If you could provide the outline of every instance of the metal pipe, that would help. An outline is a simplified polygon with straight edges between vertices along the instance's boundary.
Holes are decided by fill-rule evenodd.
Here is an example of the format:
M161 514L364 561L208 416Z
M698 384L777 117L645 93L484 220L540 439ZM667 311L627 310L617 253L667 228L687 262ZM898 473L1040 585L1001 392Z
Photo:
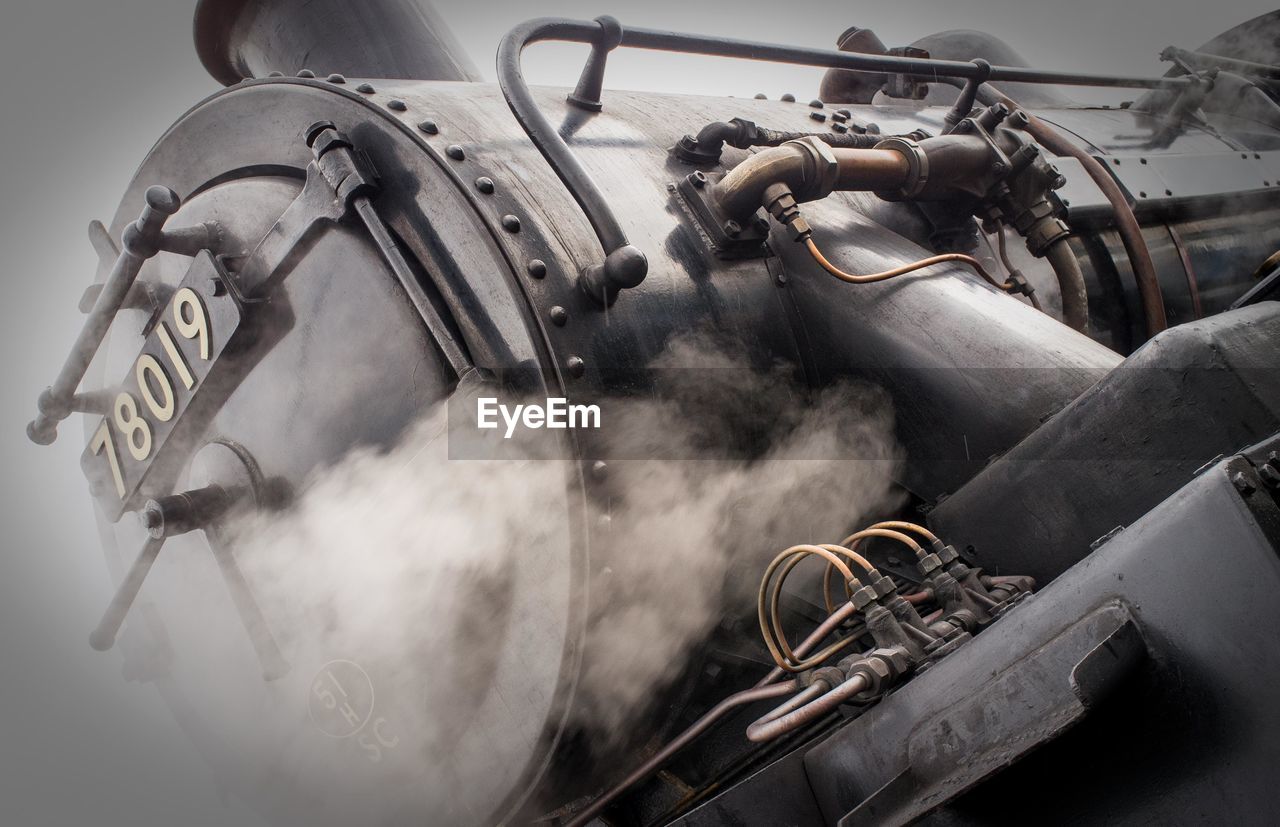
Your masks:
M833 711L843 703L854 696L871 687L864 673L858 672L843 683L814 700L799 708L773 718L767 716L758 720L749 726L746 733L749 740L756 743L767 742L795 729L812 722Z
M640 250L632 246L604 196L534 100L522 73L521 56L525 48L537 42L556 41L596 44L603 31L613 33L623 47L758 60L809 66L920 75L926 79L986 77L995 80L1089 86L1155 88L1181 88L1193 82L1186 78L1145 78L1057 72L1017 67L995 66L988 68L968 62L850 53L637 28L625 29L613 18L601 18L594 22L557 18L539 18L517 25L501 41L496 58L499 84L514 116L580 206L594 230L606 254L604 263L587 268L580 276L580 284L589 295L607 305L612 302L620 290L640 284L647 272L647 261Z
M759 701L781 697L796 691L798 684L794 679L780 683L758 686L730 695L701 717L679 735L579 813L565 827L582 827L596 817L610 804L634 785L651 774L728 713L740 706Z
M1088 325L1088 309L1086 284L1078 262L1068 243L1067 238L1063 237L1052 243L1044 255L1057 277L1061 297L1064 323L1078 331L1085 331Z
M793 649L793 654L798 658L802 658L814 649L828 636L857 612L857 608L851 603L846 602L837 608L800 644ZM754 686L761 687L776 681L784 675L785 670L780 667L774 667Z
M815 149L819 143L809 140L797 140L755 154L737 166L714 186L716 204L725 215L744 219L764 205L766 191L779 184L787 188L798 203L823 198L834 190L890 191L902 188L910 173L910 162L904 154L894 150L827 148L827 157ZM835 160L834 176L829 174L830 156Z
M1112 207L1116 227L1134 272L1146 321L1148 335L1152 336L1168 327L1163 296L1149 250L1131 206L1112 176L1093 156L1067 139L1053 127L1036 116L1026 113L1029 119L1025 127L1028 134L1043 147L1060 156L1068 156L1076 159L1103 193ZM986 85L979 93L979 99L986 105L1001 101L1012 110L1022 109L1017 103L990 85Z
M1169 46L1162 51L1160 56L1163 61L1179 61L1194 68L1203 69L1219 68L1235 72L1273 80L1280 79L1280 66L1271 65Z

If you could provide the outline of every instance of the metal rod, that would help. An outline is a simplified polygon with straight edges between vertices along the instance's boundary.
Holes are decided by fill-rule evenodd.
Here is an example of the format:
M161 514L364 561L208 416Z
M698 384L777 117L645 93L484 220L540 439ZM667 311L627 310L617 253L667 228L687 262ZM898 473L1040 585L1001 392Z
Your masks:
M1219 68L1243 74L1247 74L1273 80L1280 79L1280 66L1249 61L1212 54L1170 46L1163 50L1160 56L1164 61L1179 61L1196 68Z
M264 680L271 681L288 674L289 666L279 648L243 574L240 569L230 548L214 530L206 529L210 547L225 581L242 624L248 634L262 669Z
M352 204L399 282L421 316L455 375L460 378L474 367L461 345L453 335L421 286L403 254L367 196L359 196L353 199Z
M89 640L91 647L98 651L107 651L112 647L123 622L164 543L166 538L149 537L122 581L98 625L91 634Z
M72 400L77 389L145 261L158 251L158 243L165 220L179 209L181 202L176 193L166 187L152 186L145 192L145 206L138 220L126 228L122 240L122 249L95 302L68 356L53 383L39 398L40 413L27 427L28 438L39 444L51 444L57 437L57 424L73 412Z

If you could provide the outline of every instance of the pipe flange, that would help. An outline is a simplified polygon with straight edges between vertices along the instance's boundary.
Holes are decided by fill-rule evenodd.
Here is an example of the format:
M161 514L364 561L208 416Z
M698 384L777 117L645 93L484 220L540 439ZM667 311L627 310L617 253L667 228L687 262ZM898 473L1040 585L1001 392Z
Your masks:
M908 161L908 172L904 184L899 190L876 194L889 200L899 200L912 199L923 191L929 181L929 167L928 158L917 142L906 137L895 136L884 139L875 145L873 149L897 151Z
M808 168L814 174L805 176L802 192L795 193L798 201L811 201L823 199L834 192L838 179L838 162L831 147L815 135L786 142L782 146L796 146L804 151L809 161Z

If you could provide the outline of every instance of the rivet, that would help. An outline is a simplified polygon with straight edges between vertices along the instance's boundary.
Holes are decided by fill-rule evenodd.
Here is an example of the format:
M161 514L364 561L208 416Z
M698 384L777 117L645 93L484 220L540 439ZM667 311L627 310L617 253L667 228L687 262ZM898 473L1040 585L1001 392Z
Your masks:
M332 73L327 78L328 82L336 84L345 84L346 80L345 76L339 73Z
M1248 158L1248 154L1242 152L1240 157L1247 160Z
M428 120L424 120L418 124L418 128L424 133L432 135L438 134L439 130L437 125L434 121Z
M564 326L568 320L568 312L563 306L553 306L549 311L549 317L556 326Z
M446 153L448 157L454 160L460 161L465 158L465 152L461 146L455 144L453 145L449 145L446 149Z
M796 99L794 95L790 93L785 93L781 96L780 100L784 102L795 102Z
M759 100L768 100L767 96L763 93L757 93L754 95L754 99Z
M811 119L820 122L824 122L826 119L826 115L823 113L814 111L816 112L810 112L809 116Z
M267 76L269 78L276 78L284 76L283 72L279 71L270 71Z
M366 82L359 84L356 88L357 91L366 94L372 94L375 90L371 84Z
M1113 160L1113 164L1117 166L1121 165L1121 161L1119 158L1115 158L1111 160Z
M297 73L297 77L302 78L314 78L315 74L312 70L306 69L302 69Z
M1166 189L1165 191L1165 195L1168 196L1172 196L1173 194L1172 190L1170 189Z
M546 264L541 259L532 259L527 266L527 271L530 276L536 279L541 279L545 277L547 270Z
M820 109L824 108L824 103L818 99L814 99L809 102L809 106L813 108Z
M491 194L494 192L495 188L494 182L490 178L482 176L476 179L475 184L476 188L482 193L487 194Z
M604 478L607 474L608 467L607 463L602 460L596 460L592 465L591 470L593 475L597 478Z
M581 377L585 371L585 363L581 357L575 355L568 358L565 363L567 371L572 377L577 378Z
M1149 162L1146 158L1141 158L1140 160L1140 164L1145 165Z
M1139 193L1139 197L1142 198L1146 198L1148 194L1144 191L1140 191Z
M400 112L407 111L407 104L402 100L398 99L394 99L387 102L387 107L392 110Z
M847 114L847 110L836 110L831 114L832 120L843 123L849 119L849 115Z
M514 215L507 214L502 217L502 225L508 232L515 233L520 231L521 226L519 218Z
M847 133L848 129L846 125L837 122L832 124L831 126L834 131L838 133Z

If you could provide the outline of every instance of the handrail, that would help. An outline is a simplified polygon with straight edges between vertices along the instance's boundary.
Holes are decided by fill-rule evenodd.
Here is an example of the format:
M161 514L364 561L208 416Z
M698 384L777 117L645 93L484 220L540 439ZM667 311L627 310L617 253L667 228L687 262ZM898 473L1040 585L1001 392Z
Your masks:
M516 119L575 199L594 229L606 256L602 263L589 267L580 275L579 284L591 296L605 305L611 304L621 290L639 285L648 271L645 255L630 243L610 205L567 144L535 102L522 73L521 58L523 50L534 43L552 41L592 44L593 48L584 76L569 102L591 111L599 107L588 92L598 88L608 52L619 46L840 69L911 75L922 79L951 78L1087 86L1137 88L1181 88L1195 81L1186 77L1140 77L1061 72L1022 67L982 66L971 62L855 53L790 46L640 28L626 29L613 17L603 16L590 21L555 18L532 19L513 28L501 41L496 57L499 85Z

